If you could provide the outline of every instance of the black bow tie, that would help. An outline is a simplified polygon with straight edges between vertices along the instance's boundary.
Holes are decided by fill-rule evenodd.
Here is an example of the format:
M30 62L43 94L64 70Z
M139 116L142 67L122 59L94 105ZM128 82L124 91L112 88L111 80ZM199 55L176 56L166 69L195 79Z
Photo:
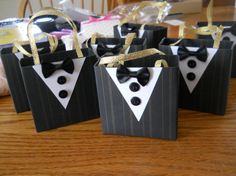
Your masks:
M227 28L229 27L223 29L225 30L222 32L229 32L233 34L235 37L236 35L236 23L234 23L231 27Z
M62 69L68 73L72 74L74 70L74 64L72 60L73 59L67 58L68 59L64 60L62 64L55 64L44 62L40 65L42 65L42 72L45 78L47 78L51 76L56 70Z
M122 44L119 44L112 48L107 47L106 45L102 43L98 43L97 49L97 53L100 57L106 55L104 54L110 53L108 54L112 53L112 55L116 55L120 53L121 49L123 48Z
M133 27L127 27L129 26L125 24L121 26L121 35L124 36L125 36L130 33L136 33L137 37L139 36L139 28L135 26Z
M150 76L149 70L145 67L137 71L132 72L128 70L125 66L121 65L119 65L117 69L116 75L118 80L120 83L124 83L130 79L132 77L133 77L137 78L138 82L143 86L144 86L148 83Z
M178 49L178 54L180 58L180 60L183 60L190 56L194 56L199 60L203 62L206 62L208 55L207 48L205 46L201 46L197 51L189 51L185 46L181 45L180 45Z

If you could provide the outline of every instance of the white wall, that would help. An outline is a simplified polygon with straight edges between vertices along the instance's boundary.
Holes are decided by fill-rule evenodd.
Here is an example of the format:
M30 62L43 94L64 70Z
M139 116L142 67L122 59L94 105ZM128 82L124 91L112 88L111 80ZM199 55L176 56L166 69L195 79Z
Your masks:
M11 17L17 17L18 13L18 8L20 1L21 0L0 0L0 19L3 19ZM101 5L100 0L96 0L95 3L95 12L100 13L101 13L100 11ZM31 0L32 5L34 10L35 11L39 10L39 7L38 0ZM90 9L91 5L90 6L91 2L90 0L85 0L85 8L86 8ZM80 0L76 0L78 1L75 1L75 7L79 7L80 5ZM53 0L54 4L59 4L57 3L61 0ZM43 0L44 4L48 4L49 1L47 0Z

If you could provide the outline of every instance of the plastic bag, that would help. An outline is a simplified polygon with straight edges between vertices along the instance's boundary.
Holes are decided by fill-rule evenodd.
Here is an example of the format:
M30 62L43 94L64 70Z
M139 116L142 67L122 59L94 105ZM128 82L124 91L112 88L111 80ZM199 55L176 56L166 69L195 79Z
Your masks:
M170 10L172 6L169 3L165 2L164 2L144 1L140 3L135 3L123 5L121 5L117 7L111 11L109 12L113 15L116 15L120 17L121 21L122 20L126 19L128 22L143 23L158 23L163 22L165 18L169 13Z
M71 1L72 0L62 0L59 2L60 8L62 8L64 12L72 18L72 20L76 21L80 21L80 22L82 21L89 20L89 16L97 16L97 14L90 11L91 10L83 9L79 8L74 6Z

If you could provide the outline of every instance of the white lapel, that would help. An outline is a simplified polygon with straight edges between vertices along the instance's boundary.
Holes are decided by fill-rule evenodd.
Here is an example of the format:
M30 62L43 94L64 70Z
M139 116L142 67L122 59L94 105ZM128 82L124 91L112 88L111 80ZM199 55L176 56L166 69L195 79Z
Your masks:
M194 56L190 56L187 58L181 61L179 61L179 67L182 75L186 83L190 93L192 93L197 85L199 81L203 75L209 64L214 57L218 49L212 48L207 48L208 56L207 61L205 62L200 61ZM191 81L187 79L187 74L191 72L194 73L196 77L195 79ZM190 68L188 65L188 61L191 61L189 60L194 60L196 63L196 67L194 68ZM171 46L172 53L175 55L178 55L178 46ZM196 47L185 47L190 51L196 51L200 48Z
M45 79L42 73L41 66L42 65L34 65L33 68L35 71L55 96L57 100L61 103L62 106L66 109L73 93L74 89L78 79L85 60L85 58L80 58L78 59L73 59L74 67L74 72L71 74L68 73L63 70L56 70L50 77L46 78ZM59 76L64 76L66 79L66 83L62 85L58 84L57 81L58 77L61 77ZM65 98L60 98L59 96L59 92L62 90L66 90L68 94L69 95Z
M134 114L138 122L142 117L142 115L152 94L152 93L157 82L162 70L162 68L148 68L148 69L150 73L150 78L148 84L144 86L144 87L140 85L140 90L136 92L132 92L129 87L129 85L133 82L134 82L138 83L136 78L130 78L127 82L120 84L116 76L116 72L117 68L106 68L107 73L108 73L120 92L127 103ZM141 104L137 106L134 106L131 102L131 100L133 97L137 97L141 99ZM134 67L130 68L127 68L131 71L136 71L142 68L138 67L132 68Z

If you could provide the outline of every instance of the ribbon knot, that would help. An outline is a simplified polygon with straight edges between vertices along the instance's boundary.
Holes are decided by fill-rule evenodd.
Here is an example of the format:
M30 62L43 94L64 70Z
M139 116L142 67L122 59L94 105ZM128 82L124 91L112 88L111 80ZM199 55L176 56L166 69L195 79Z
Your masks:
M145 67L141 69L140 69L137 71L129 71L125 66L121 65L119 65L117 69L116 75L118 80L120 83L124 83L130 79L132 77L137 78L137 81L143 86L145 86L149 81L150 75L149 70Z
M62 64L54 64L46 62L42 62L42 72L45 78L47 78L51 76L56 70L60 70L61 69L67 72L68 73L72 74L74 70L74 64L72 60L73 59L68 58L64 60Z
M183 60L190 56L194 56L199 60L203 62L206 62L208 55L207 48L205 46L201 46L197 51L189 51L184 45L180 45L178 49L178 54L180 58L180 60Z
M137 77L138 76L138 72L131 72L129 73L130 77Z

